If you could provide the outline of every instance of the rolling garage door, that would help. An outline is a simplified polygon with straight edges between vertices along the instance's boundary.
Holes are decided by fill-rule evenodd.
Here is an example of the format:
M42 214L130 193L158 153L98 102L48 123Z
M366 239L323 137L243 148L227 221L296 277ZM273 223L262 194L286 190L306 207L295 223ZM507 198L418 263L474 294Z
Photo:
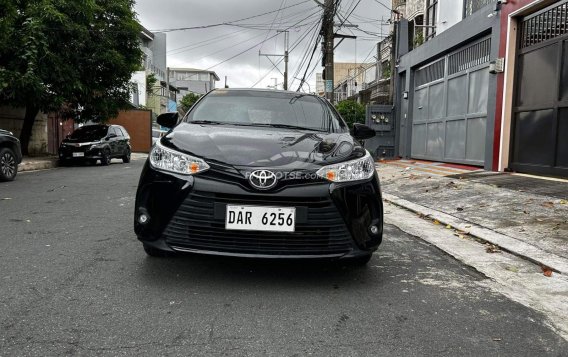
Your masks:
M412 117L412 131L411 154L413 158L484 166L489 78L489 63L491 44L491 39L487 37L469 44L450 54L415 71Z
M521 19L517 55L515 106L513 110L511 156L510 168L518 172L537 173L568 177L568 0L564 0L536 13Z

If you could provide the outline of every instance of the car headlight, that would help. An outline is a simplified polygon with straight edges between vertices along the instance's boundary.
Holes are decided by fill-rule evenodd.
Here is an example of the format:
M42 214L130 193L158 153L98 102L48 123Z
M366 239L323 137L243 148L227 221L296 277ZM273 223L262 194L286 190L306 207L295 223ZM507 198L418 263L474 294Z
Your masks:
M154 146L150 154L150 163L155 169L181 174L186 175L190 175L205 171L211 167L202 159L176 151L162 146L158 140Z
M318 176L333 182L347 182L368 179L374 175L375 169L374 161L368 151L364 157L342 163L325 166L320 169L316 173Z

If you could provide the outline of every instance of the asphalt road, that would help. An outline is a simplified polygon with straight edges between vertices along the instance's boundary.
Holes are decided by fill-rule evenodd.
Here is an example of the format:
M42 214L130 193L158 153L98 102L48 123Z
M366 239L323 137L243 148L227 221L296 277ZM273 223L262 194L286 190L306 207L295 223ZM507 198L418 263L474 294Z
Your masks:
M500 355L504 356L567 355L568 343L549 329L543 316L496 293L483 284L485 278L434 247L391 226L386 226L385 241L367 268L296 262L282 263L193 256L165 259L147 258L132 229L134 196L143 161L122 164L117 160L110 167L74 167L20 174L13 183L0 183L0 355L153 355L180 355L367 356L371 355L408 356Z

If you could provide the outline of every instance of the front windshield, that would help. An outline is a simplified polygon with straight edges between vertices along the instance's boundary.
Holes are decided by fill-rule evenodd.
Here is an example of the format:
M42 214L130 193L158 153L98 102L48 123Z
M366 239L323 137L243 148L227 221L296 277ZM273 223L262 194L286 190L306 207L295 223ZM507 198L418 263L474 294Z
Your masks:
M107 132L107 127L103 126L97 126L84 126L77 129L70 135L71 140L72 139L84 141L92 141L99 140L106 136Z
M316 97L299 93L297 94L282 92L271 92L225 91L221 90L209 94L194 107L186 118L187 122L211 122L241 125L258 126L287 126L329 132L344 131L344 123L328 108L326 103Z

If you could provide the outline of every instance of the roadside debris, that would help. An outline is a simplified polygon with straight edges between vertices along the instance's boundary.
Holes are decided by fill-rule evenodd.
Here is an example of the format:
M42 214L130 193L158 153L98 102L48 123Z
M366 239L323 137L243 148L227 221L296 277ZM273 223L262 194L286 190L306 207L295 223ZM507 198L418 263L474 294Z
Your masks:
M551 268L547 266L543 265L542 264L541 268L543 272L543 275L547 277L551 277L553 272Z
M485 244L486 248L486 252L489 253L500 253L502 252L500 248L493 244L487 243Z

